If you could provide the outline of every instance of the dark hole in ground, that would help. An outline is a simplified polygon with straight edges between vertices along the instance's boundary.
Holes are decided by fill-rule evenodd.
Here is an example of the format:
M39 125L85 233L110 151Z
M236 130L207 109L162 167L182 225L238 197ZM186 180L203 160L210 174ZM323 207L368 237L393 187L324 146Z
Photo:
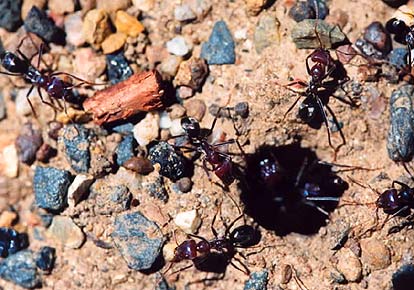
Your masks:
M406 264L408 265L404 265L397 270L392 276L392 280L393 290L411 290L413 289L414 281L414 265L412 264Z
M241 198L245 206L246 213L250 216L260 225L269 230L273 230L279 235L285 235L293 232L310 235L318 232L319 228L325 225L328 218L322 211L328 213L334 210L337 205L338 201L311 201L305 197L328 197L339 198L349 185L333 172L331 165L321 164L315 153L310 148L302 148L299 143L290 145L275 147L263 146L254 154L247 156L246 179L241 183L242 191Z

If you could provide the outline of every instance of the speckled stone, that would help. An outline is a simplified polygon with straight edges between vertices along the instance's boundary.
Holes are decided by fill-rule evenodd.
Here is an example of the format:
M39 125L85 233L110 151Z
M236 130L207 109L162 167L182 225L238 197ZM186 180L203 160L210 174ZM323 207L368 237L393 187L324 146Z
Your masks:
M134 149L137 145L135 140L132 134L123 137L122 141L119 144L116 149L116 154L117 156L116 161L119 166L121 166L128 160L134 156Z
M249 280L245 282L244 290L265 290L267 289L268 277L268 272L265 268L265 270L259 272L255 272L251 274Z
M82 125L75 124L71 124L63 127L63 133L61 137L59 137L59 142L64 144L64 146L66 157L70 164L73 169L78 173L87 173L90 166L91 155L89 150L90 144L90 137L91 132L86 128Z
M160 174L174 181L179 179L184 176L185 170L185 162L184 158L175 151L174 147L170 145L166 142L160 142L154 146L150 148L149 153L149 157L148 157L153 164L157 163L161 165Z
M224 21L219 21L214 24L213 30L209 38L208 42L203 43L200 57L205 59L209 65L235 64L235 44L232 35Z

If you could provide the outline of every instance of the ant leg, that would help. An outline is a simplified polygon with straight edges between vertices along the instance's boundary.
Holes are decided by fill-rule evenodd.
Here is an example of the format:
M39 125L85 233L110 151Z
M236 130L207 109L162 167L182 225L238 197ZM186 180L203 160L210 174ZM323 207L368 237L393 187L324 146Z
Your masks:
M0 74L11 76L22 76L22 74L18 73L14 73L4 72L0 71Z
M215 228L214 229L214 224L216 220L217 214L218 216L219 211L221 211L221 207L222 203L221 201L212 220L211 226L210 227L213 234L215 238L218 238L218 234Z
M208 168L206 159L204 157L203 162L203 168L205 171L207 175L209 181L211 182L211 178Z
M194 266L194 264L190 264L190 265L183 267L175 271L168 275L171 276L175 274L190 268ZM173 263L171 263L171 266L166 270L170 270L172 266ZM162 274L164 275L167 273L165 272Z
M402 165L405 170L408 174L412 180L414 180L414 176L412 172L409 170L406 162L402 162Z
M392 186L394 189L395 185L396 184L400 185L403 190L405 190L409 189L409 186L406 184L396 180L395 180L392 182Z
M30 100L30 95L32 92L34 88L34 85L32 85L29 90L27 94L26 93L26 98L30 106L35 118L37 119L37 115L34 109L32 102Z
M325 106L331 115L334 122L334 123L338 129L339 132L342 140L342 143L337 147L333 149L335 149L335 153L337 153L340 148L346 144L346 140L341 127L334 113L331 108L327 105ZM325 111L324 113L325 125L327 126L329 138L330 138L330 131L326 117ZM319 105L319 106L323 106L323 105L320 99L318 98L317 97ZM331 143L330 144L331 146Z
M231 265L236 269L242 272L247 275L250 275L250 271L246 265L239 259L237 257L233 257L233 259L234 259L242 265L244 269L242 269L234 263L231 261L230 260L230 265Z
M218 118L222 109L222 107L219 107L219 108L214 119L212 124L206 136L204 137L207 137L211 135L213 131L216 124Z
M295 187L297 187L299 184L302 178L304 171L308 164L308 159L306 156L305 159L303 161L298 173L296 177L295 183Z
M301 98L303 96L299 96L295 101L289 108L285 113L283 117L283 119L284 121L286 117L297 104Z
M51 107L56 111L59 109L57 108L56 108L54 104L51 103L46 101L47 100L44 100L41 90L38 86L37 88L37 91L41 100L41 102Z
M228 236L230 233L231 228L234 226L237 221L244 217L244 214L242 213L227 226L225 232L225 236Z
M90 82L88 81L71 74L64 72L55 72L50 74L50 78L52 76L61 75L65 75L77 80L84 83L84 84L93 85L107 85L107 83L98 83Z

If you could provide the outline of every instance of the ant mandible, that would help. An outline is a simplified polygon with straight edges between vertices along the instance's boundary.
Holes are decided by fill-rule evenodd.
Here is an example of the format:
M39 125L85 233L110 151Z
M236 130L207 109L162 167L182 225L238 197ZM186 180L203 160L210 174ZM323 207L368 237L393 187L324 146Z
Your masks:
M257 230L251 226L244 224L231 230L235 223L243 217L243 214L238 217L227 226L224 235L220 237L214 227L217 214L216 212L211 225L211 230L214 236L214 238L210 240L197 235L189 234L192 238L184 241L178 245L174 250L174 256L169 267L164 273L168 272L174 263L177 263L186 260L193 261L193 264L173 272L173 274L192 267L193 265L198 266L205 262L212 253L216 252L225 256L226 264L232 265L233 267L247 275L250 273L249 269L240 260L235 257L236 252L236 248L246 248L254 246L258 243L259 236ZM232 259L236 259L243 267L243 269L233 263ZM199 239L198 243L195 239Z
M216 144L210 144L207 139L213 132L219 113L217 113L211 127L206 134L203 134L199 123L196 119L189 117L185 117L181 119L181 125L193 148L187 148L189 149L204 153L203 163L203 167L209 176L209 168L207 164L210 164L211 169L219 179L223 182L225 186L229 186L235 179L232 160L228 154L219 151L218 147L230 144L236 143L243 154L243 150L237 140L232 139ZM172 138L178 137L177 135ZM220 113L221 108L219 110Z
M38 50L38 59L36 67L31 65L31 61L20 49L21 46L26 38L25 36L18 45L15 53L8 51L3 51L0 55L0 62L2 66L8 72L0 72L2 74L13 76L21 76L28 82L32 84L26 96L33 113L36 115L33 105L30 100L29 97L34 88L36 88L42 103L46 104L56 109L54 102L53 104L54 99L62 99L64 102L64 109L66 113L66 102L72 93L72 89L79 87L85 84L92 85L97 85L65 72L43 73L39 70L40 63L44 47L43 42ZM81 82L77 84L73 84L63 80L58 75L64 75L77 80ZM43 97L41 89L45 90L50 98L51 102L46 101ZM34 42L29 35L31 42L35 46Z

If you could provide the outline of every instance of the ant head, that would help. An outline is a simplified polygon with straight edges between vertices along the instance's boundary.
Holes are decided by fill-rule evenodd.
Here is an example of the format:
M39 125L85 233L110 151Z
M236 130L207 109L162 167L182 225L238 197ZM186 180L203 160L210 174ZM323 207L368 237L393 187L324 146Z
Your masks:
M408 28L404 21L400 20L396 18L391 18L393 19L388 20L386 24L386 29L389 33L394 34L401 34L407 31Z
M191 117L185 117L181 119L181 125L184 130L189 137L192 138L196 138L200 136L200 126L199 122L195 119Z
M318 112L318 107L310 98L306 98L300 105L298 114L301 120L306 123L309 123L317 116Z
M13 73L22 73L26 71L28 67L28 64L26 63L16 55L15 54L11 52L6 51L1 54L0 58L1 60L1 64L8 72Z
M255 245L259 242L260 238L260 234L256 229L251 226L247 225L243 225L236 227L229 235L229 239L233 245L241 247L250 247Z
M200 254L205 255L209 253L210 251L210 247L211 249L209 242L204 240L201 240L201 241L197 243L197 250Z
M376 206L383 209L385 213L386 212L393 212L397 211L400 207L401 206L398 199L398 192L396 189L392 188L385 191L379 196L376 202Z

